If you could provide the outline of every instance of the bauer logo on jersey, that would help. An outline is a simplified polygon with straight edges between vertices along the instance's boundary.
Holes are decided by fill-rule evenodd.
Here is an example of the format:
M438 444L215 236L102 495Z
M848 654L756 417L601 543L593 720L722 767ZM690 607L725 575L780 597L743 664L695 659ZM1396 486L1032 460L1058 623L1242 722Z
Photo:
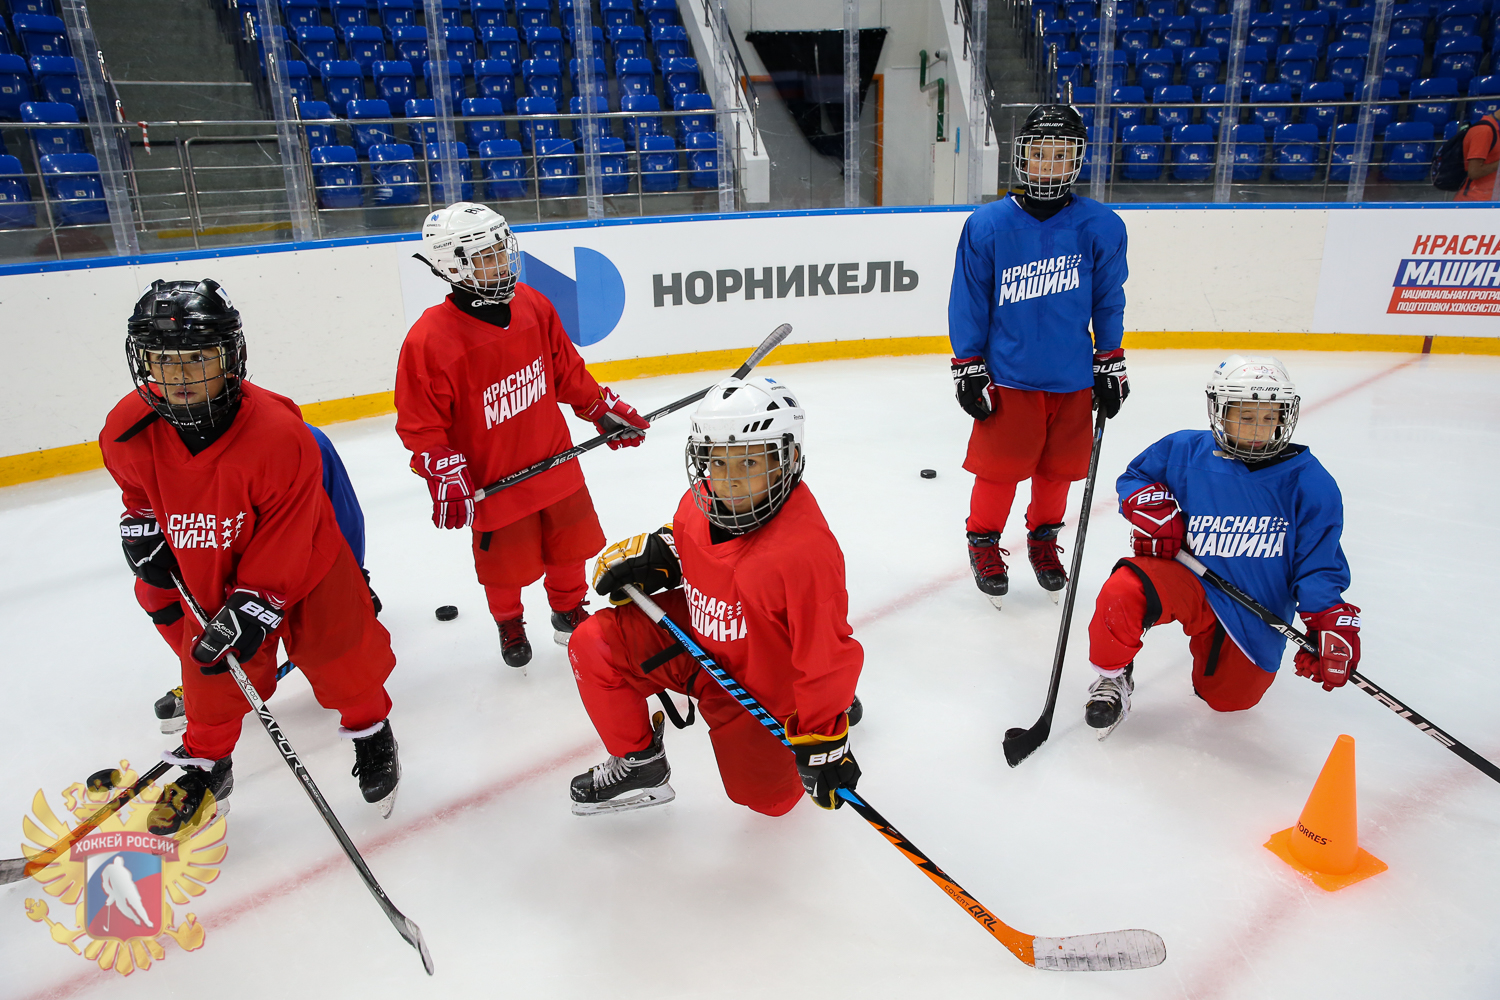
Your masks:
M1081 255L1074 254L1037 259L1022 265L1005 268L1000 271L997 292L999 306L1080 288Z
M748 635L741 604L737 603L730 605L725 601L716 599L695 588L691 584L683 583L690 610L692 629L707 641L728 642L743 639Z
M486 431L516 415L544 397L546 393L546 372L544 358L538 357L535 361L485 389L482 398Z
M1285 518L1269 516L1199 515L1188 518L1187 543L1195 556L1270 558L1279 558L1284 554L1286 531L1289 522Z
M203 823L188 826L168 838L147 831L151 811L162 795L161 785L152 785L32 875L46 896L23 901L27 918L46 927L51 939L101 969L128 976L167 958L166 939L170 938L186 953L202 948L206 935L194 912L177 910L192 905L215 879L227 851L225 840L227 820L210 807ZM63 791L64 811L54 812L40 789L31 804L34 816L23 821L27 857L35 857L62 840L72 827L94 815L109 800L110 791L90 792L78 781ZM116 788L129 787L139 776L122 761Z
M177 550L204 548L229 549L244 527L247 512L219 514L200 512L173 514L168 515L166 527L172 549Z

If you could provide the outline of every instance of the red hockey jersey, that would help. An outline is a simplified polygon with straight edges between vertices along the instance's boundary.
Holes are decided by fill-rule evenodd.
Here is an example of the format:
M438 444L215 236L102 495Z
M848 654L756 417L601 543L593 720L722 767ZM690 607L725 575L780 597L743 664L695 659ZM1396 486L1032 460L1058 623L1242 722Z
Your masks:
M796 711L798 733L836 734L841 715L853 701L864 654L848 623L844 557L807 485L799 484L792 492L781 510L766 526L718 544L711 543L709 523L689 492L681 500L672 524L691 616L691 630L701 645L775 717L783 721Z
M451 447L467 457L474 487L480 488L573 446L559 401L581 411L599 398L600 389L566 334L553 305L538 291L519 282L510 305L510 327L501 328L467 315L448 300L426 310L409 331L400 354L395 389L398 434L411 453ZM498 530L579 490L585 483L576 459L535 476L478 503L472 527L480 531Z
M303 599L331 569L339 547L347 547L323 484L322 454L297 405L289 399L245 381L238 412L228 430L204 451L193 456L169 421L154 418L154 411L133 391L112 409L99 438L105 465L121 489L125 509L149 508L163 529L189 590L211 617L219 610L227 591L237 586L263 591L289 605Z

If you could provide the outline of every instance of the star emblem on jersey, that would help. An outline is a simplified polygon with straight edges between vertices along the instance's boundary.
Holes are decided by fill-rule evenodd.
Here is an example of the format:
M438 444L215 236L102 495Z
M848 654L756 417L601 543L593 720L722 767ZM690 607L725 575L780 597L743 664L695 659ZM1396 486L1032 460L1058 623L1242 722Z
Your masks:
M167 958L166 939L174 941L184 952L202 948L206 934L193 911L178 916L175 907L189 906L219 874L218 867L227 853L227 819L211 808L203 813L209 819L169 837L153 835L146 829L152 808L161 796L161 787L152 785L33 876L47 898L27 898L24 902L27 918L47 928L53 940L102 969L128 976ZM116 791L90 791L79 781L63 791L64 812L55 812L40 789L32 800L32 816L23 818L24 854L31 859L68 834L70 828L94 815ZM116 788L127 788L139 776L122 760Z

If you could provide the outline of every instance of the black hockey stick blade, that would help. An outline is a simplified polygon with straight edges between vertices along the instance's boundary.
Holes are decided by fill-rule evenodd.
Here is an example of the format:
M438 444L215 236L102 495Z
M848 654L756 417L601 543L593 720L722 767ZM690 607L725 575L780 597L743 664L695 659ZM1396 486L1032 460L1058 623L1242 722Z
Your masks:
M1040 717L1030 729L1012 728L1007 731L1002 742L1004 755L1010 767L1015 767L1039 748L1049 737L1058 694L1075 600L1099 463L1106 416L1100 409L1096 414L1089 469L1081 505L1072 561L1046 702Z

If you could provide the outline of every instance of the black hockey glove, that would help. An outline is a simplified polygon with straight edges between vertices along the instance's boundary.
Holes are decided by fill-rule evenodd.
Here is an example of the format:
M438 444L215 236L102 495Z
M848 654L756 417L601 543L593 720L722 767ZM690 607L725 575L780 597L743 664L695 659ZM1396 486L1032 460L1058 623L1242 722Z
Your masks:
M150 510L134 509L123 514L120 523L120 530L125 557L133 573L150 586L168 590L176 590L172 575L178 571L178 563L164 533Z
M1095 408L1102 411L1108 420L1117 416L1122 403L1130 394L1123 350L1118 348L1111 351L1094 353L1093 370L1094 383L1093 392Z
M192 654L203 674L212 675L228 671L224 656L232 652L242 662L251 660L268 635L281 625L284 617L279 604L261 592L239 588L232 593L219 613L210 621L206 630L193 647Z
M984 420L993 413L993 402L991 392L992 380L983 357L975 356L967 359L951 359L951 368L957 401L964 411L976 420Z
M637 535L608 547L599 557L594 567L593 584L596 593L607 597L614 606L629 604L630 600L620 588L625 584L633 584L647 594L679 587L682 582L681 568L671 526L667 525L654 532Z
M861 775L860 769L847 745L848 721L846 713L840 720L840 734L835 737L813 734L795 735L796 716L789 717L785 728L796 757L796 766L805 789L816 804L825 809L838 809L844 802L837 794L839 787L854 790Z

